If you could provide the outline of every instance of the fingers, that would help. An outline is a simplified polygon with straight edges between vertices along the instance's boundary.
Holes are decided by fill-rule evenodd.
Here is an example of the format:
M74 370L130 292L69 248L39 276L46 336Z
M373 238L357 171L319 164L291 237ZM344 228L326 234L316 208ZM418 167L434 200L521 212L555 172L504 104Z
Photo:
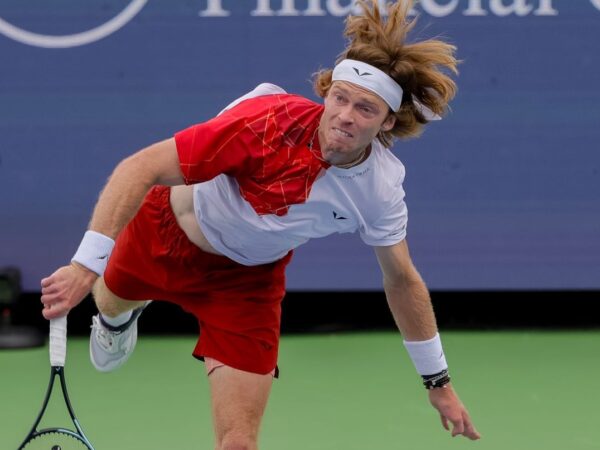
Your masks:
M467 412L465 410L463 414L464 424L464 430L463 435L468 438L472 440L475 440L480 439L481 435L480 434L475 428Z
M462 435L472 440L478 440L481 436L475 428L466 409L450 385L442 389L433 389L429 391L429 396L431 404L437 409L440 415L442 425L446 430L451 431L452 437Z
M91 271L79 267L75 265L68 265L58 269L50 276L41 280L42 293L41 297L41 301L44 306L42 314L47 319L52 319L64 316L74 307L80 303L89 293L94 283L97 279L98 275Z
M68 300L69 296L64 283L61 278L58 270L51 275L41 280L41 295L40 299L43 306L42 314L44 318L48 320L57 318L66 315L70 309Z
M43 317L48 320L54 319L68 315L69 309L64 307L60 305L56 307L49 305L44 307L42 313Z
M444 415L440 414L441 421L444 428L448 431L450 430L448 423L448 420Z
M44 288L49 286L52 284L53 278L52 276L48 276L50 277L43 278L41 281L41 287Z
M454 420L451 418L449 419L453 426L452 428L452 432L451 433L452 437L463 434L464 432L464 424L461 416L460 418L454 418Z
M454 417L446 417L442 415L442 423L445 429L449 431L448 422L449 420L452 424L452 429L451 433L452 437L462 435L472 440L480 439L481 435L479 433L475 428L467 412L463 411L461 415Z
M58 282L57 276L55 271L53 274L41 280L41 288L42 295L46 295L54 293L56 293Z
M59 285L50 277L42 280L41 301L44 306L49 306L56 302L60 300L61 292Z
M55 294L59 291L59 287L57 283L51 283L53 284L48 284L44 287L42 287L41 292L42 296L46 296L50 295Z
M41 300L43 307L42 314L44 318L48 320L56 318L63 316L67 314L69 310L68 306L66 306L67 302L61 300L60 292L54 292L56 293L42 295Z

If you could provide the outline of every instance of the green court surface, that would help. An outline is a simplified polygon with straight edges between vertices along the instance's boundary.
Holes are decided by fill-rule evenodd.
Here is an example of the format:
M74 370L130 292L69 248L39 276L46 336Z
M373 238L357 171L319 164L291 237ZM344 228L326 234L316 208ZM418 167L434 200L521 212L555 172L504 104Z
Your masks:
M455 385L483 437L478 443L451 437L443 429L402 346L399 335L391 332L321 335L283 336L280 354L281 379L275 382L261 434L261 450L365 450L378 449L428 450L441 449L518 450L583 450L600 449L600 331L520 332L444 332L443 337ZM203 365L190 356L195 337L159 337L141 336L135 352L126 366L111 374L96 373L88 361L86 339L72 338L69 342L66 371L72 403L84 429L97 450L213 449L207 381ZM39 409L48 380L49 366L46 348L32 350L0 351L0 450L14 450L28 431ZM53 418L52 426L61 425L65 420L57 412Z

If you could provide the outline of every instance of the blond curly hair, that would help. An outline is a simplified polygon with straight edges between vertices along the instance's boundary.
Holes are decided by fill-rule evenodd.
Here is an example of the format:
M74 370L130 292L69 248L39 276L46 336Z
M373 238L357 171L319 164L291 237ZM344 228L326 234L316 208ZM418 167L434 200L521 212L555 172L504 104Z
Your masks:
M443 116L448 110L448 104L456 94L457 86L448 73L458 74L457 67L458 62L455 57L456 47L438 39L428 39L420 42L408 43L407 36L416 24L416 19L409 19L408 15L413 5L413 0L399 0L388 5L388 18L384 21L377 0L358 0L358 4L362 10L362 15L347 17L344 34L349 40L349 44L336 60L336 64L345 59L354 59L370 64L385 72L403 88L403 96L401 106L398 112L394 113L396 120L394 127L389 131L379 133L378 138L387 148L392 145L394 138L407 138L419 136L424 126L428 121L412 102L414 98L439 116ZM314 90L321 98L326 96L332 84L332 69L322 69L314 75Z

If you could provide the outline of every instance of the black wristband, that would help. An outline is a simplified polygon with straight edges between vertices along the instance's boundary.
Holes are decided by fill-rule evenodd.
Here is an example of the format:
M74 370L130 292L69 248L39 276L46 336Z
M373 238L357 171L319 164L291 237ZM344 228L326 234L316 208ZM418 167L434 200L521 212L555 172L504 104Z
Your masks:
M428 391L432 389L445 387L451 380L447 369L446 369L436 374L430 375L426 375L422 376L423 380L423 384Z

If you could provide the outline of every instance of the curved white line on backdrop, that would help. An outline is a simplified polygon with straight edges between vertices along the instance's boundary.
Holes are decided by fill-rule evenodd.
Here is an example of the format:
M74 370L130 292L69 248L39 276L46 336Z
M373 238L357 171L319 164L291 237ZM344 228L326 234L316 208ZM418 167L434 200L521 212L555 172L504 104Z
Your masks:
M0 33L14 40L28 45L46 48L66 48L86 45L104 38L119 30L138 14L140 10L144 7L148 0L132 0L119 14L100 26L80 33L60 36L39 34L24 30L13 25L0 18Z

